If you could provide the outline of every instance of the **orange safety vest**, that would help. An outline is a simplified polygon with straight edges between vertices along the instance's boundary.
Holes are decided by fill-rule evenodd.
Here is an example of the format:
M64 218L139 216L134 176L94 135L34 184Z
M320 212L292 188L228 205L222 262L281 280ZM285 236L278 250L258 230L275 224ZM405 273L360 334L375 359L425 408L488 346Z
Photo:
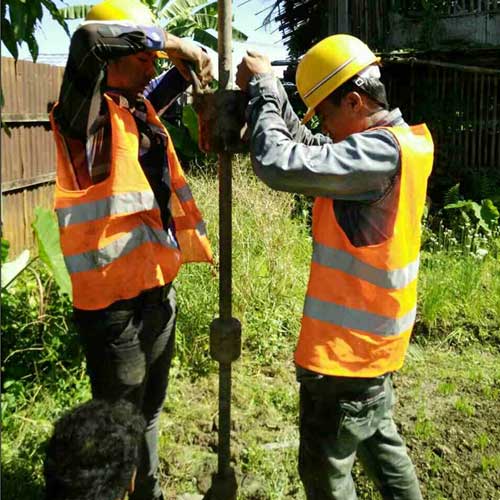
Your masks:
M163 227L160 210L150 185L139 163L138 130L133 116L128 109L121 107L105 94L111 120L111 159L110 174L106 179L83 190L74 189L74 173L64 140L56 126L52 111L51 120L57 147L57 169L55 195L55 208L59 223L62 250L73 288L73 303L76 308L91 310L101 309L118 300L133 298L145 290L165 285L173 280L183 262L212 262L212 255L203 220L192 195L168 133L156 114L151 104L146 100L147 120L155 126L162 128L167 136L166 150L171 188L171 209L176 231L176 237Z
M332 198L316 197L313 209L313 252L309 283L305 302L300 335L295 354L296 364L312 371L332 376L375 377L400 368L403 364L416 314L417 296L417 283L421 230L421 219L425 204L427 181L432 168L433 156L433 142L426 124L409 127L395 127L387 128L396 138L400 148L401 168L398 205L392 237L381 243L360 247L353 246L336 220Z

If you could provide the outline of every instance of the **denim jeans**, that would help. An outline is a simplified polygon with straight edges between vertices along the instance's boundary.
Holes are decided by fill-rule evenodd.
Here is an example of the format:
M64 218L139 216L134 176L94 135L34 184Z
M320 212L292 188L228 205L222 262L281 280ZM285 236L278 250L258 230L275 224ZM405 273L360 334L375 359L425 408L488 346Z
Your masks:
M300 427L299 472L308 500L355 500L357 496L351 472L354 461L357 455L367 474L375 483L385 500L422 500L421 494L414 468L393 420L392 409L394 402L392 383L390 375L370 379L324 376L298 368L298 379L300 383Z
M170 286L145 292L133 299L116 302L107 308L95 311L74 310L74 318L85 352L93 397L112 401L121 398L132 401L142 413L146 421L146 425L137 472L134 493L130 496L131 500L144 500L161 499L162 495L156 475L158 464L158 420L165 400L168 382L168 376L174 348L176 311L175 292Z

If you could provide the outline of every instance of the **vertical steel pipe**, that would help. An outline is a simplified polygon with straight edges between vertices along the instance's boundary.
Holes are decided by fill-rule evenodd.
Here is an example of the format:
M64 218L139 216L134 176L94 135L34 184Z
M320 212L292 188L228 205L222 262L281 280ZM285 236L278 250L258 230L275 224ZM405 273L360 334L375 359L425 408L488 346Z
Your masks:
M232 321L232 153L219 153L219 239L220 258L219 301L220 319L223 323ZM231 391L231 362L219 362L219 415L218 438L218 471L212 487L212 495L215 500L232 500L236 498L236 483L234 471L230 466ZM232 9L231 0L218 0L218 45L219 67L219 90L230 90L232 86Z

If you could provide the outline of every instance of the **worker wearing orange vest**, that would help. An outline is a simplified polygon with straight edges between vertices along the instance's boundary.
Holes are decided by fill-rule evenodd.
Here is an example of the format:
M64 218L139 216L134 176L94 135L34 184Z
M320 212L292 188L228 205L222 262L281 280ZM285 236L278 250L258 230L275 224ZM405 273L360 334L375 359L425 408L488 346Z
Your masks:
M158 420L165 398L173 350L176 312L175 294L172 283L182 263L194 261L210 262L212 258L203 220L187 183L170 137L159 117L188 85L189 72L182 61L189 61L196 66L199 78L204 84L212 78L210 60L199 47L168 34L155 25L151 12L137 0L104 0L89 11L84 22L73 35L59 100L51 115L57 150L57 173L55 195L55 208L59 222L62 251L72 282L75 323L84 348L94 398L115 401L121 398L131 401L144 416L146 424L132 500L149 500L163 498L156 474L158 465ZM168 56L177 67L154 79L156 58Z
M300 335L295 355L300 392L300 432L299 471L308 499L355 499L357 495L350 471L357 456L386 499L422 499L414 468L392 418L393 396L391 373L402 367L416 313L416 288L419 264L420 226L433 159L433 142L426 125L407 126L398 108L389 112L385 88L380 79L379 60L363 42L349 35L333 35L313 46L300 60L296 75L297 90L308 108L302 124L291 108L281 83L273 76L268 58L250 52L238 67L237 82L250 96L248 111L251 134L251 155L256 174L272 188L315 196L312 216L313 254ZM313 133L302 125L317 113L325 135Z

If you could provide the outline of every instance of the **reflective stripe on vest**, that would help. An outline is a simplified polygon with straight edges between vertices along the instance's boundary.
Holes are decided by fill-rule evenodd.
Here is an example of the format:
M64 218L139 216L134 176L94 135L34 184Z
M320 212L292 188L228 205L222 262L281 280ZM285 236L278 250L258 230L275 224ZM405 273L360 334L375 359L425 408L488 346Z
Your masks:
M319 300L307 295L303 312L306 316L344 328L363 331L382 336L391 336L398 335L408 330L413 324L416 314L416 307L404 315L398 318L391 318L375 314L349 308L336 304Z
M200 235L202 236L206 236L207 234L206 225L204 221L202 220L197 223L195 228Z
M59 225L62 228L75 224L97 220L109 216L130 213L140 212L146 210L159 209L157 202L152 191L147 191L143 192L131 192L116 194L100 200L81 204L63 208L56 208Z
M175 192L181 202L187 202L193 199L193 196L191 190L187 184L186 185L182 187L175 190Z
M155 243L167 248L177 249L178 247L176 242L172 235L163 230L155 229L149 226L143 224L134 228L133 230L125 234L105 247L79 254L64 257L66 265L70 274L98 269L106 266L112 263L116 260L124 256L146 243Z
M314 248L312 260L318 264L342 271L380 287L388 289L402 289L418 277L419 257L403 268L391 270L385 270L377 268L361 261L352 255L345 251L328 247L318 242L314 242Z

